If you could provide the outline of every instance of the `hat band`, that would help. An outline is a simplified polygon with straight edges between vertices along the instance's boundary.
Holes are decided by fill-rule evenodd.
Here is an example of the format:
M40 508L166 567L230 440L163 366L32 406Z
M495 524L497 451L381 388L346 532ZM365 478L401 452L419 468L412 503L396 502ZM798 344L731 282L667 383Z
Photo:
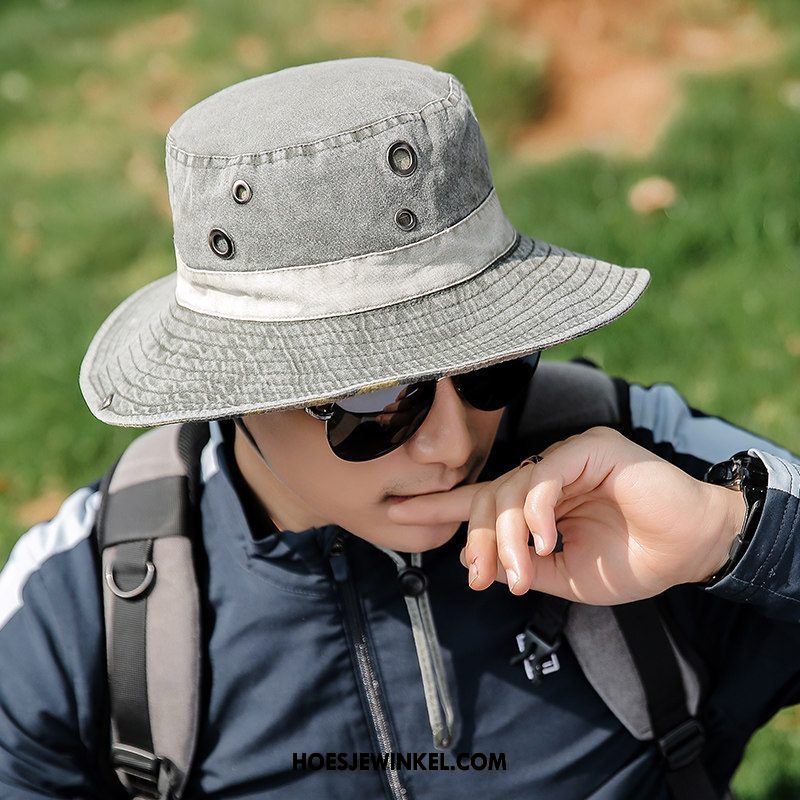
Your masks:
M423 240L386 251L322 263L249 271L196 270L185 264L176 250L177 268L176 301L182 307L217 317L266 322L297 321L344 315L393 305L444 289L475 277L512 248L516 242L517 232L506 217L493 187L482 203L459 222Z

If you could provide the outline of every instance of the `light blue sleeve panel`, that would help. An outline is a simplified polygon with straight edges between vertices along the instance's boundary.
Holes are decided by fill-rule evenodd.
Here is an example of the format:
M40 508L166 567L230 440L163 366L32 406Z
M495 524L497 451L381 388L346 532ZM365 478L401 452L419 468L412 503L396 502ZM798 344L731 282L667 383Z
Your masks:
M103 788L98 755L103 750L106 734L104 704L107 700L102 604L94 539L90 536L100 496L95 486L80 488L68 497L52 520L34 526L18 540L0 575L0 796L28 800L44 798L105 798L115 796Z
M704 590L719 597L753 605L767 616L785 621L800 623L800 456L769 440L716 416L709 415L691 407L671 384L661 383L646 387L630 383L630 417L634 438L700 479L708 467L741 451L759 456L767 467L769 475L768 491L757 528L750 544L732 572Z

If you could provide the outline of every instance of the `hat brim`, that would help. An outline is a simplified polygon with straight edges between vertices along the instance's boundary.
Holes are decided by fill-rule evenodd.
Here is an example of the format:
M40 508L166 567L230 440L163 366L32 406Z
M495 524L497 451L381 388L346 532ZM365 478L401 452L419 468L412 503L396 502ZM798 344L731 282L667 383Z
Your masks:
M101 421L117 426L146 427L184 421L216 419L248 413L306 407L382 386L468 371L561 344L602 327L628 311L643 293L651 278L647 269L622 267L521 235L508 253L470 280L413 300L369 311L314 320L264 322L226 319L189 310L175 303L175 272L147 285L117 306L96 333L81 364L79 386L92 413Z

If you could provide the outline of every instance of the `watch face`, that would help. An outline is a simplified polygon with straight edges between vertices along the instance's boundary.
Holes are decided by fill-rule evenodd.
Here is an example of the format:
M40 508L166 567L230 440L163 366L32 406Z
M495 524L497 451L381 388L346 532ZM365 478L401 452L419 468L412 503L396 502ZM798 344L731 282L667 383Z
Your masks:
M754 491L759 495L764 495L768 486L768 472L766 467L762 460L756 456L744 455L741 460L740 472L741 476L741 482L745 490L750 490Z
M746 487L766 490L768 482L768 473L761 459L756 456L751 456L745 450L732 456L732 458L714 465L708 469L703 481L741 490Z
M733 570L747 548L759 523L768 485L768 471L763 461L757 456L752 456L746 451L741 451L728 460L714 465L708 469L704 477L704 481L740 490L743 494L747 510L741 531L732 542L727 561L704 585L713 585Z
M708 469L703 480L710 483L727 486L732 484L736 477L734 470L735 462L728 460L714 465Z

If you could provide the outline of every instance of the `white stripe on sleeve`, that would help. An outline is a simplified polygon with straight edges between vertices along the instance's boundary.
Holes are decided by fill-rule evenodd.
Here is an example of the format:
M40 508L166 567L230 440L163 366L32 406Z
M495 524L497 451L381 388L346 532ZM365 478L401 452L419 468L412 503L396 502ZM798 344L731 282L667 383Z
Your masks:
M100 500L100 492L83 486L68 497L52 520L35 525L17 541L0 575L0 629L22 606L22 592L29 577L51 557L72 548L90 535Z
M716 416L692 416L686 401L671 384L658 383L646 388L637 384L630 384L631 421L633 428L645 428L651 431L655 442L669 442L677 452L697 457L711 463L716 463L730 458L734 453L751 448L757 448L791 461L796 460L792 452Z

